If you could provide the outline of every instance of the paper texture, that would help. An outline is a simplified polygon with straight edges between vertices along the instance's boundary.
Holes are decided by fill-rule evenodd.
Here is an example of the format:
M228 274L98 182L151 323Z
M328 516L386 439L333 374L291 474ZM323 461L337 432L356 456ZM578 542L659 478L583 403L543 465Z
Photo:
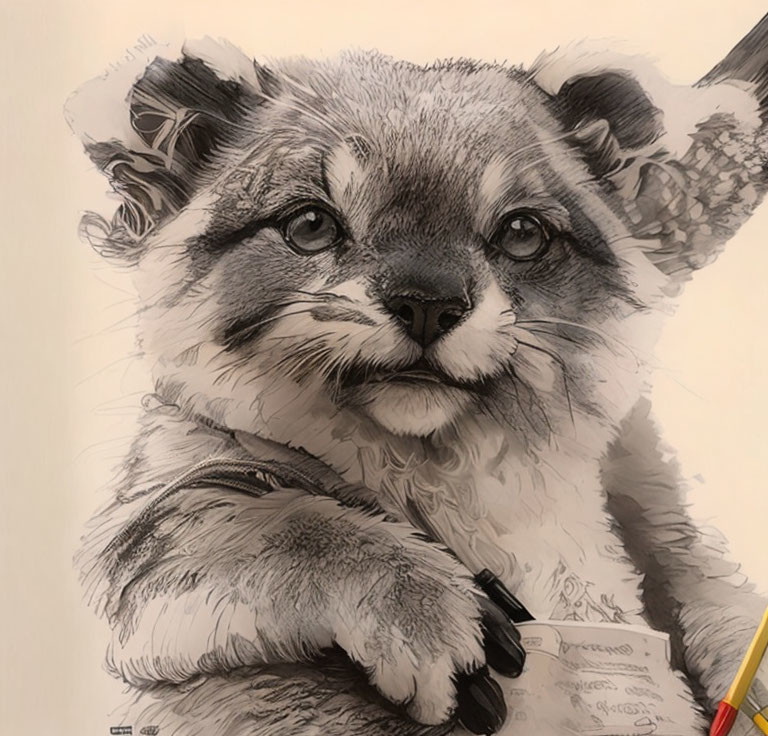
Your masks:
M591 736L679 736L692 733L693 711L680 678L671 668L669 662L669 636L641 626L560 621L537 621L519 624L527 659L523 674L515 680L498 678L505 692L509 716L499 736L529 736L533 734L587 734Z

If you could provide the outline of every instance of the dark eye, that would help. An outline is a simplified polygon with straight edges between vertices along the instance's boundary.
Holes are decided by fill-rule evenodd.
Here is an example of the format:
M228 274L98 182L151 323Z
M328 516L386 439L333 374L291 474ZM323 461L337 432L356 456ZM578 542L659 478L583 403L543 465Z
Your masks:
M328 212L318 207L309 207L288 218L283 229L283 235L288 244L297 251L304 254L314 254L338 245L343 239L343 230L335 218Z
M513 213L506 215L491 240L491 244L510 258L520 261L532 260L542 255L547 250L550 240L549 236L542 222L532 213Z

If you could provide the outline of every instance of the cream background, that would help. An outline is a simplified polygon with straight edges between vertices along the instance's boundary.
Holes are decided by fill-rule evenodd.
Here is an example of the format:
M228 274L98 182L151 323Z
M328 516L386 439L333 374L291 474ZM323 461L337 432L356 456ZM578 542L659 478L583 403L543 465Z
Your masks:
M585 37L624 38L631 48L654 56L663 70L676 81L693 83L760 19L765 5L754 0L734 2L646 0L640 3L472 0L463 4L422 0L386 2L146 2L6 2L0 8L0 73L3 237L0 293L2 422L0 535L2 574L0 621L0 734L108 734L107 711L118 703L120 689L100 669L107 633L84 606L70 561L84 522L131 433L135 407L147 386L141 367L124 358L133 350L130 287L127 277L102 263L76 238L80 211L89 208L111 211L103 180L95 173L62 119L63 102L78 85L103 71L145 32L161 43L208 34L225 37L254 55L327 54L348 46L372 47L420 62L451 55L529 63L540 50ZM768 400L765 373L768 297L768 202L734 240L725 255L690 285L658 351L657 413L689 476L700 474L704 481L692 480L693 515L718 525L730 539L734 555L764 591L768 589L768 544L764 538L768 513L766 434Z

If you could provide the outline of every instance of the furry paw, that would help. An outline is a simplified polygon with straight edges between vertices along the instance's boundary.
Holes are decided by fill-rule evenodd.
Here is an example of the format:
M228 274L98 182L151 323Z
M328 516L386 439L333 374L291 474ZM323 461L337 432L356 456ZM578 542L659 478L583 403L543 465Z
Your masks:
M401 547L391 550L385 563L374 575L367 575L353 600L340 607L340 615L334 626L334 639L352 659L365 669L371 682L391 702L405 705L408 713L414 720L427 724L444 723L454 715L473 733L495 733L506 718L506 708L500 687L490 675L486 663L505 676L518 676L523 669L524 655L516 629L503 612L475 589L469 574L451 557L440 548L410 539L407 551Z

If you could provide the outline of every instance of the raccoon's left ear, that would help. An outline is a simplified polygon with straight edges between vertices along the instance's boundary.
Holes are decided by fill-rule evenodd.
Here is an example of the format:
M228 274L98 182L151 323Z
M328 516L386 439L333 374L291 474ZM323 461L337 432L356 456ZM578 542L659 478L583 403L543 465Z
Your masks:
M121 201L110 223L95 213L86 215L82 222L82 233L102 255L133 263L141 256L146 236L180 211L192 198L206 179L218 151L237 142L244 128L247 113L257 107L271 93L274 82L271 74L233 46L207 38L184 44L179 57L170 59L158 56L132 79L128 68L119 80L122 69L117 68L104 77L88 83L69 100L66 111L71 125L80 136L91 159L107 178Z
M532 78L550 97L570 143L580 152L590 171L624 216L635 238L646 243L648 257L677 283L711 260L757 206L767 187L768 133L760 115L765 109L765 91L758 83L768 75L768 40L764 39L762 64L756 64L752 76L735 74L733 66L715 71L693 88L670 84L645 59L608 53L594 54L580 49L539 57L532 70ZM768 37L767 22L759 35Z

